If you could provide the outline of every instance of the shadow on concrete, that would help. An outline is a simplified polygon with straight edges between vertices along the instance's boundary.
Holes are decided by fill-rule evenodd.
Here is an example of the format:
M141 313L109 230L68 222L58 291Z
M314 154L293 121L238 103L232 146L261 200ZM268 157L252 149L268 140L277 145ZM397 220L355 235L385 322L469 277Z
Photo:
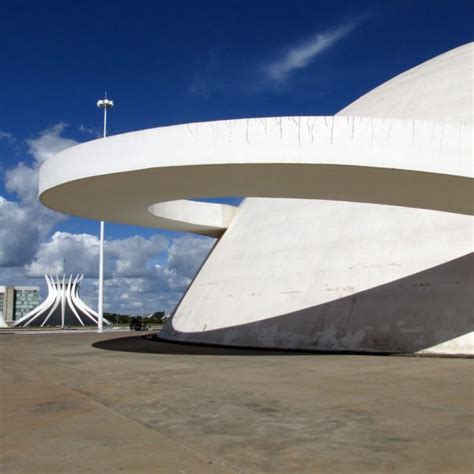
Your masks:
M163 339L190 343L213 344L224 344L228 346L280 348L322 352L383 353L413 353L451 340L474 331L473 303L474 271L474 254L470 253L453 260L406 277L362 292L290 313L249 323L193 333L182 332L174 328L172 319L166 323L160 334Z
M307 355L313 353L310 351L272 350L259 348L239 348L216 345L208 345L167 341L160 339L157 334L142 336L129 336L101 341L91 344L94 348L113 351L136 353L146 353L176 355L195 355L232 356L260 356L269 355L273 356L290 355Z

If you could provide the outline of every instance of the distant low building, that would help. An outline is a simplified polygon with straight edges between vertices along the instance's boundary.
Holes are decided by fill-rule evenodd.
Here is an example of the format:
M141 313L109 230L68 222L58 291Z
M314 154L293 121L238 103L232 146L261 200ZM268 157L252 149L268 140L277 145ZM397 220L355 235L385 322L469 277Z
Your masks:
M39 287L35 286L0 286L0 319L3 319L8 324L20 319L38 305L39 299Z

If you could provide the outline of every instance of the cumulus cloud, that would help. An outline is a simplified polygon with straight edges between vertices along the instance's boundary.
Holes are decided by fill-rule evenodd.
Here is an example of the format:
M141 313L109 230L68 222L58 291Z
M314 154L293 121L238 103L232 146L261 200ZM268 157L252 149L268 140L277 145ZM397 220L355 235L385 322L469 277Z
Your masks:
M41 132L37 137L27 141L29 153L33 159L30 163L19 162L17 166L6 171L4 179L4 184L7 191L17 196L18 201L9 201L2 197L0 204L0 266L11 266L22 265L29 261L35 253L41 241L47 238L50 231L55 225L67 217L44 207L37 200L38 186L38 169L40 164L55 153L69 146L76 144L74 140L62 137L61 133L65 128L65 124L61 123Z
M184 289L189 285L194 274L198 269L209 252L214 241L208 238L201 238L194 236L185 236L174 240L168 250L167 268L166 269L169 282L172 287L177 288Z
M182 293L189 284L213 244L213 239L191 236L186 236L170 239L158 234L146 239L140 236L135 236L123 239L105 240L105 295L106 309L114 311L150 312L162 309L169 311L173 308ZM96 297L97 287L99 240L97 236L86 234L74 234L56 231L49 240L41 244L31 263L26 266L26 275L38 278L45 274L79 273L92 278L85 282L85 294L93 306ZM160 265L153 262L161 254L164 262Z
M46 274L58 274L63 272L83 274L87 277L96 277L98 271L99 239L96 235L84 234L75 234L57 231L53 234L49 240L41 244L33 260L26 268L27 275L34 277ZM152 259L168 248L168 239L158 234L147 239L140 236L135 236L123 239L109 240L105 242L105 252L104 257L106 261L106 278L128 277L133 278L153 276L153 267L147 263Z
M45 297L46 288L43 274L82 274L86 276L82 284L81 294L85 301L93 307L97 306L97 286L99 239L95 235L54 231L55 226L68 217L43 207L37 199L37 175L40 164L57 152L78 142L63 136L66 125L59 123L26 142L31 157L5 173L4 182L6 190L17 197L16 201L0 196L0 284L14 285L39 285ZM171 311L174 307L213 245L214 239L196 236L187 236L170 238L157 234L148 238L137 236L120 239L110 239L105 241L105 309L109 311L136 314L160 310Z
M107 243L106 248L106 255L114 262L112 272L115 277L130 277L137 278L141 277L154 276L154 266L149 265L150 260L162 252L168 249L168 239L158 234L147 239L139 236L135 236L120 240L114 240Z
M77 144L75 140L65 137L61 135L67 126L65 123L61 122L42 132L36 137L27 141L30 153L38 165L42 163L55 154L62 150Z
M20 162L16 167L7 171L5 175L4 183L7 190L12 194L16 194L23 204L34 204L37 200L37 192L38 188L37 177L37 169Z
M34 250L39 238L39 227L31 224L31 218L29 210L20 206L17 202L8 201L4 198L0 196L0 266L15 266L24 264L30 260L34 254Z
M98 237L86 234L72 234L58 231L53 234L51 238L45 242L41 243L32 262L26 266L26 275L33 277L40 277L45 274L60 274L66 271L72 273L79 273L89 276L94 276L97 272L99 249Z
M265 65L263 69L267 78L274 83L281 84L287 81L291 74L310 65L318 56L332 47L338 42L349 34L358 24L360 20L349 23L347 23L331 30L324 32L319 32L312 35L305 41L297 45L289 47L285 53L275 60Z

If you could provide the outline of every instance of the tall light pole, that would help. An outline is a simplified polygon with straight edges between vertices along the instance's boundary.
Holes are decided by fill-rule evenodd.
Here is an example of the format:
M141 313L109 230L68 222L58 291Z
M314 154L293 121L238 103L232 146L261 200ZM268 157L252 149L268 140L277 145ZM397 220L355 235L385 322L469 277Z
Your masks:
M98 333L103 333L103 293L104 271L104 223L102 220L100 223L100 241L99 264L99 277L98 300ZM104 110L103 133L103 138L105 138L107 133L106 127L107 125L107 110L112 108L114 105L114 101L107 99L107 94L105 91L105 98L97 101L97 106Z

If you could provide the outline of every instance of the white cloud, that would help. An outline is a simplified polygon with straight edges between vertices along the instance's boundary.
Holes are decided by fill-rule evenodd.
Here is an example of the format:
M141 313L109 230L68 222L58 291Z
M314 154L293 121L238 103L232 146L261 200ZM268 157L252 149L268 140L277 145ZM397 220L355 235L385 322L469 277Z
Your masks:
M158 234L147 239L140 236L105 241L105 300L107 309L119 312L136 312L138 307L150 312L162 309L170 311L174 306L208 253L213 243L213 239L191 236L184 236L170 240ZM53 234L50 240L41 244L31 263L26 266L26 275L37 278L45 274L62 274L65 263L66 273L78 273L94 278L86 283L86 295L93 306L96 297L98 264L99 241L97 237L89 234L74 234L58 231ZM158 255L163 255L164 262L161 266L153 263Z
M8 201L0 196L0 266L14 266L21 265L29 261L33 257L35 246L39 238L39 227L31 224L31 216L28 209L22 208L17 202Z
M168 240L161 235L155 235L148 239L139 236L135 236L125 239L107 242L106 249L106 256L116 259L114 266L113 275L118 277L122 276L135 278L151 276L154 271L154 266L147 265L149 261L158 254L168 249Z
M65 123L61 122L40 133L38 137L27 141L30 153L39 165L55 154L64 149L77 144L75 140L60 136L67 126Z
M289 44L274 56L264 58L256 63L250 63L246 57L232 75L224 75L221 67L223 56L216 51L212 51L199 63L199 67L192 72L187 89L188 94L205 99L216 93L228 95L236 92L240 94L253 94L269 88L279 88L285 85L294 74L310 66L318 57L332 48L343 39L347 37L353 30L369 17L369 13L364 13L345 22L334 28L315 32L299 43Z
M89 276L94 276L97 272L99 249L98 237L86 234L73 234L56 231L47 242L42 242L31 263L26 266L26 275L32 277L40 277L45 274L62 274L65 270L69 273L80 273Z
M282 84L289 78L292 73L309 65L320 55L332 47L340 40L348 35L357 25L361 21L360 21L345 24L334 29L321 33L315 33L308 39L302 43L291 47L279 58L265 65L263 69L267 78L273 82L278 84Z
M187 235L174 240L168 250L167 268L166 269L169 282L172 287L184 289L190 284L192 278L206 256L209 252L214 241L208 238L197 237L195 236Z
M23 204L30 204L37 201L38 180L37 175L37 170L21 162L16 167L7 171L5 175L4 183L7 190L11 193L16 194Z
M74 234L56 231L48 241L41 244L32 262L26 268L27 275L34 277L43 275L47 273L56 274L65 271L69 273L80 273L88 277L96 277L98 270L99 240L97 236L88 234ZM104 247L106 264L106 278L126 277L131 278L147 277L155 273L155 267L147 264L151 259L161 252L165 251L168 246L168 239L158 234L148 239L139 236L135 236L124 239L107 240Z
M68 217L43 207L37 199L37 173L40 164L50 156L67 147L76 144L74 140L61 136L66 126L60 123L27 142L33 161L31 165L22 162L5 173L4 181L7 191L17 196L17 202L0 196L0 284L39 285L44 297L46 289L43 277L45 273L62 274L66 263L66 273L85 274L87 278L82 282L81 294L85 301L93 307L97 306L97 284L99 241L97 236L56 231L51 235L55 225ZM147 238L136 236L123 239L110 239L105 241L105 310L110 311L136 314L164 310L169 311L173 309L213 244L213 239L189 235L170 239L160 234Z
M60 136L66 125L60 123L42 132L36 137L28 141L29 151L34 160L30 166L21 161L16 167L6 171L4 179L5 189L18 197L18 201L9 201L2 197L0 204L0 266L10 266L22 265L29 261L36 252L41 241L47 238L52 228L59 222L68 217L50 210L41 205L37 199L38 185L37 173L40 164L51 155L78 142Z

